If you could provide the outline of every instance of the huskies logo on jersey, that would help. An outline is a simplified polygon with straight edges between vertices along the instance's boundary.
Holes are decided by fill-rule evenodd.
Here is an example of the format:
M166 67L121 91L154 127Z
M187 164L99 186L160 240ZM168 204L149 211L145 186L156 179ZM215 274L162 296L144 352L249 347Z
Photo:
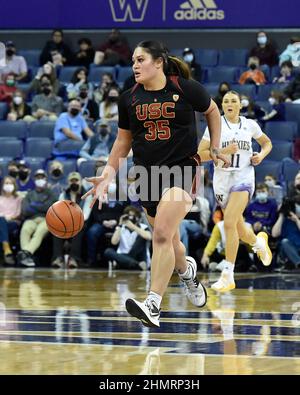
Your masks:
M174 14L174 18L177 20L222 20L225 18L225 14L224 10L219 10L215 0L190 0L188 1L184 1L180 6L180 10L177 10Z
M220 202L223 202L223 194L221 195L216 194L215 197L216 195L216 200Z

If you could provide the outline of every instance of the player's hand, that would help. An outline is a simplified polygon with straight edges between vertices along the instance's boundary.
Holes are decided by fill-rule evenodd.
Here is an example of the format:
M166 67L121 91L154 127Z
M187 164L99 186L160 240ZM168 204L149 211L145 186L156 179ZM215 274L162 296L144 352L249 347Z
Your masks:
M106 177L102 176L98 176L100 177L95 177L85 178L86 180L87 181L93 184L93 187L85 194L80 199L84 199L91 195L93 196L93 199L90 205L90 208L92 208L98 198L99 202L98 208L101 209L103 201L105 201L105 197L107 194L108 187L110 182L108 181Z
M209 257L205 254L204 253L201 259L201 265L202 265L204 269L208 266L210 261Z
M256 152L254 152L252 157L251 158L251 163L254 167L255 166L259 165L262 161L263 159L260 153Z
M239 147L238 148L238 143L234 142L230 144L227 147L222 150L222 153L227 155L228 154L234 154L238 151Z
M220 150L216 148L212 147L210 149L210 155L216 167L217 165L218 167L218 160L220 160L224 163L222 167L226 168L230 166L230 162L226 155L220 153Z

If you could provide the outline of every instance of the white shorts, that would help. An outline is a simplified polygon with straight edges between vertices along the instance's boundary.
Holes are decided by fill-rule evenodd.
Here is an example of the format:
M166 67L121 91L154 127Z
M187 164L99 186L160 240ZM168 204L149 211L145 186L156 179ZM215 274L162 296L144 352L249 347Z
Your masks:
M248 191L249 195L249 201L252 197L255 189L255 176L254 167L250 166L245 168L240 171L226 171L219 169L215 169L213 179L213 184L214 192L217 203L221 208L225 208L228 202L229 198L231 192L244 191Z

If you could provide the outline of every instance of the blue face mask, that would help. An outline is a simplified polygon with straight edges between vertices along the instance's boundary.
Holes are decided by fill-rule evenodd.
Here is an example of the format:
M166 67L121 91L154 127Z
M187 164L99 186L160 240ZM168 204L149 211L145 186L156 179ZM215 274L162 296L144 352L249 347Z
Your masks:
M256 199L260 202L266 202L268 198L268 193L266 192L257 192L256 197Z
M298 217L300 217L300 205L296 204L295 207L295 212Z

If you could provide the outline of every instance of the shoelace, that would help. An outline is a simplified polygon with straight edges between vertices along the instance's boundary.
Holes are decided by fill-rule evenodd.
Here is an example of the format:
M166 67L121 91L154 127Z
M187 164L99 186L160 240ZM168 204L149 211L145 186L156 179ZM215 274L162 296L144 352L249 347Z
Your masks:
M146 305L149 309L152 315L159 315L160 311L153 300L149 301L148 298L145 303Z
M182 279L182 281L186 284L189 289L193 287L195 289L197 289L199 284L199 282L196 276L195 278L194 278L187 280Z

